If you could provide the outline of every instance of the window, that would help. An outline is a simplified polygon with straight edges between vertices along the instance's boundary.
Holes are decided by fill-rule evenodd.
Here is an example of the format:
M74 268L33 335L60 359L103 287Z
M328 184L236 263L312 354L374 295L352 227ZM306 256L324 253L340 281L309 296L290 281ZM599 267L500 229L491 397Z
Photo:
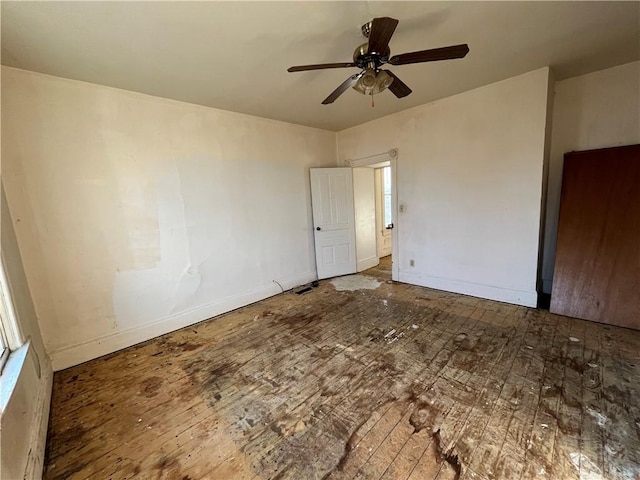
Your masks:
M384 220L384 224L386 228L390 228L390 227L393 222L392 218L391 199L391 168L389 166L382 168L383 180L383 198Z
M4 261L0 262L0 358L0 371L2 370L11 350L15 350L22 345L22 335L17 323L10 292L5 272Z
M4 329L4 318L1 318L0 325L0 373L9 354L9 350L5 332Z

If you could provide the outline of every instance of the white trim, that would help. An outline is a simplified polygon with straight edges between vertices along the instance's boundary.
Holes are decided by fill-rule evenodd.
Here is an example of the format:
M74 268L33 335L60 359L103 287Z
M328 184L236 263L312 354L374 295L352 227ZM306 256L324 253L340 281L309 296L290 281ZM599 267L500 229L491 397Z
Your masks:
M49 414L52 393L53 373L49 365L45 364L44 373L40 364L40 360L31 341L28 341L11 353L2 377L2 385L0 399L0 412L4 412L8 406L24 368L29 359L34 362L38 379L37 399L34 408L33 418L31 422L25 421L25 427L30 425L29 440L29 448L24 475L23 479L42 479Z
M40 379L40 390L38 394L37 406L34 420L32 434L28 459L24 477L26 479L38 479L42 478L49 417L51 403L53 379L53 371L46 360L46 367ZM34 348L32 350L34 355L38 358Z
M394 159L397 157L397 149L392 149L386 152L375 154L357 159L347 159L344 164L353 168L358 167L368 166L372 166L376 164Z
M23 335L19 325L13 303L10 285L7 278L6 273L4 257L4 251L0 255L0 294L2 297L0 300L0 316L2 319L2 324L8 345L10 350L15 350L25 343Z
M523 291L494 286L477 284L458 280L400 271L399 274L399 281L415 285L421 286L493 300L535 308L537 304L537 293L535 290L531 291Z
M394 148L389 151L391 169L392 193L392 206L394 225L392 232L392 281L400 281L399 273L400 257L399 241L401 220L399 213L398 200L399 196L398 187L398 171L399 167L398 156L398 149Z
M4 333L4 327L0 322L0 347L1 351L0 354L0 375L3 370L5 363L8 358L10 351L6 337ZM0 321L1 323L1 316Z
M29 361L34 362L35 372L38 379L35 405L32 420L25 419L24 428L29 428L28 437L29 446L24 475L20 477L29 480L42 478L48 423L52 393L53 373L47 359L44 360L44 371L32 342L28 341L11 353L2 377L0 400L0 412L4 413L11 401L21 376Z
M164 334L195 324L233 310L281 293L280 287L275 282L235 295L229 296L195 308L166 316L156 321L90 339L81 343L57 347L53 347L50 355L54 371L58 371L151 339ZM312 282L318 278L316 272L309 272L279 281L285 291L300 285Z
M377 266L379 263L379 259L377 255L368 258L357 262L357 272L360 272L373 267Z

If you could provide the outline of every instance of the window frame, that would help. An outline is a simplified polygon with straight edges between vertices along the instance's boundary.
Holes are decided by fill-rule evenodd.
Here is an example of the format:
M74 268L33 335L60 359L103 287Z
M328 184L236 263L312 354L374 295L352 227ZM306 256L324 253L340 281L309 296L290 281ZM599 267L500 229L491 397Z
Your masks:
M10 286L7 279L4 256L4 251L0 255L0 347L2 351L0 355L0 373L1 373L11 352L17 349L25 343L22 333L19 326L14 308Z
M10 350L8 344L4 330L4 322L3 317L0 320L0 374L4 366L9 355Z

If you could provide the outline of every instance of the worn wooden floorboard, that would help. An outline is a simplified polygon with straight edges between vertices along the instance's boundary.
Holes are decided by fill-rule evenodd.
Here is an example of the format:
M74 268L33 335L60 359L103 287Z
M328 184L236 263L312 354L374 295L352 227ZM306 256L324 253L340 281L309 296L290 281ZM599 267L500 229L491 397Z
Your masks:
M536 310L413 286L391 283L389 259L361 275L379 279L378 288L339 291L329 280L302 296L289 292L55 374L45 474L46 479L244 479L251 480L282 479L453 480L529 479L640 480L640 332L563 317Z

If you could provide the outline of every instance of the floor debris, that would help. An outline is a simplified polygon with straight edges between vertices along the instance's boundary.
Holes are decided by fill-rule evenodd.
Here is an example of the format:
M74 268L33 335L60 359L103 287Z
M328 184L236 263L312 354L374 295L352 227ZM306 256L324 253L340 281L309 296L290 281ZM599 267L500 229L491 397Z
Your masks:
M330 282L337 291L341 291L370 290L376 290L382 283L373 277L365 275L347 275L349 276L338 277L331 280Z

